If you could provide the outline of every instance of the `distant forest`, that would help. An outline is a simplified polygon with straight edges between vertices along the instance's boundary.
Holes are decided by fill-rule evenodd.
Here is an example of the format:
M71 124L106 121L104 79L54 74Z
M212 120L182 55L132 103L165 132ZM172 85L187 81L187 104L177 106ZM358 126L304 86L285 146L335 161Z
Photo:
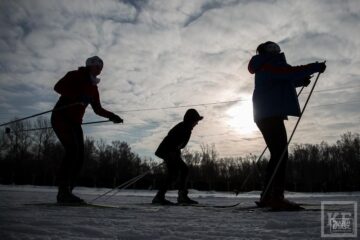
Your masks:
M359 134L347 132L343 134L337 142L331 145L325 142L316 145L308 144L295 145L291 150L287 170L287 190L302 192L360 191L360 143ZM63 155L63 149L49 125L49 121L43 118L39 118L34 122L20 122L10 125L11 133L7 134L4 128L0 133L0 184L56 185L56 172ZM158 166L160 162L152 159L143 159L133 152L127 142L113 141L110 145L103 140L95 140L91 138L85 138L85 164L78 182L79 186L96 187L114 187L149 170L149 175L129 187L139 189L156 189L158 185L158 180L164 169ZM268 159L264 158L257 162L257 156L253 155L242 157L219 158L214 146L202 145L200 151L192 151L186 148L183 152L183 158L190 167L189 187L200 190L234 191L243 192L262 189L262 181ZM30 129L37 129L39 130L26 131Z

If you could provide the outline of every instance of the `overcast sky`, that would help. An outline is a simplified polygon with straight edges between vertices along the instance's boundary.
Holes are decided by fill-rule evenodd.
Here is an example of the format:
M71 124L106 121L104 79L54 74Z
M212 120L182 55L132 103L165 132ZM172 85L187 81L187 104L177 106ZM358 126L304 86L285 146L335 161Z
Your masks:
M324 140L332 144L342 134L349 131L359 133L360 111L359 81L360 69L360 1L304 0L300 1L200 0L126 0L122 1L78 0L0 0L0 122L6 122L15 117L23 117L51 109L59 97L53 90L54 84L69 71L83 65L88 56L99 55L105 62L99 89L103 107L120 115L126 121L122 126L109 123L84 127L85 134L96 139L104 138L109 144L114 140L126 141L141 156L154 157L153 152L172 126L181 121L188 105L200 105L195 107L204 118L194 130L188 148L199 151L201 144L214 144L220 156L244 156L249 153L260 155L265 144L252 119L252 107L251 98L254 85L254 76L247 71L248 63L260 43L270 40L278 42L290 65L297 65L326 60L328 68L320 79L292 143L319 143ZM83 122L104 120L93 113L89 106ZM289 135L297 118L290 118L286 124ZM309 86L299 98L303 105L309 91Z

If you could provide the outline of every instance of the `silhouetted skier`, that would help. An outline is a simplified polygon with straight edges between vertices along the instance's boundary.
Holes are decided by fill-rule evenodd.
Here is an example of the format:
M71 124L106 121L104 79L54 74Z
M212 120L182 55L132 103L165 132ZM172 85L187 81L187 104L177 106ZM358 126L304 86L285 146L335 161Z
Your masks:
M76 179L83 165L84 151L84 142L83 133L81 125L83 116L89 103L96 114L109 119L115 123L122 123L123 121L119 116L102 108L100 102L97 84L101 81L96 77L101 73L103 66L103 62L98 56L87 58L85 67L79 67L77 70L69 72L55 84L54 90L61 95L54 108L51 118L51 123L54 130L65 150L65 155L61 163L57 177L58 185L57 203L83 203L84 201L72 193Z
M173 203L165 199L165 195L167 191L173 182L179 177L178 195L177 202L181 204L197 204L198 202L191 200L188 196L187 184L188 170L186 163L182 160L181 155L181 151L187 144L191 136L192 129L197 125L199 121L203 119L195 109L188 109L184 116L183 121L179 123L170 130L168 134L163 140L156 151L155 155L164 160L167 170L167 174L165 182L163 182L159 190L156 195L152 201L153 204L157 204L168 205Z
M254 120L260 130L269 149L271 157L266 170L265 181L265 186L267 185L283 152L286 147L286 152L276 173L268 191L265 197L263 196L265 189L263 191L261 201L258 206L266 206L278 209L298 208L298 205L284 198L285 178L286 165L288 160L287 143L287 136L284 121L289 116L300 116L301 113L295 87L306 86L310 83L311 74L318 72L324 72L326 67L325 63L313 63L301 66L290 66L286 61L284 53L281 53L280 47L275 43L270 41L259 45L257 48L257 55L253 56L249 63L248 69L253 75L255 72L255 88L253 94L253 100Z

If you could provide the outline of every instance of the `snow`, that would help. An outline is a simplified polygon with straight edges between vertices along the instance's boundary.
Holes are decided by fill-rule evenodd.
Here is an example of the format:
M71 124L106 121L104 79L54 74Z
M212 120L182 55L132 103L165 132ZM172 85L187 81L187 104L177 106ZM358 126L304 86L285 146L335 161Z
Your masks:
M241 206L232 208L206 208L178 206L169 207L163 206L154 206L149 204L156 191L144 190L127 190L121 191L107 200L101 198L96 202L100 204L117 205L120 208L68 207L45 205L35 205L41 203L55 203L56 193L56 187L0 185L0 239L4 240L11 239L157 239L165 240L210 239L319 239L321 235L321 211L283 212L247 211L239 210L243 206L252 206L259 197L259 192L252 192L236 195L232 193L208 192L190 190L190 196L202 204L223 205L230 205L241 201ZM360 192L346 193L286 193L288 198L298 202L319 204L323 201L345 200L358 202L360 198ZM74 192L89 201L110 189L78 188ZM169 200L176 201L176 191L170 191L167 195Z

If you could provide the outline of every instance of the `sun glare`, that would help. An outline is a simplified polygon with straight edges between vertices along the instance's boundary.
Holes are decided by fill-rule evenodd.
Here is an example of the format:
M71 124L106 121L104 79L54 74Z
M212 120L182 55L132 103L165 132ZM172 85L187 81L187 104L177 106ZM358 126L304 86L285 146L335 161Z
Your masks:
M258 129L256 125L253 120L253 111L252 102L250 101L245 101L230 108L226 113L228 118L227 122L231 128L242 134L249 135L255 133Z

